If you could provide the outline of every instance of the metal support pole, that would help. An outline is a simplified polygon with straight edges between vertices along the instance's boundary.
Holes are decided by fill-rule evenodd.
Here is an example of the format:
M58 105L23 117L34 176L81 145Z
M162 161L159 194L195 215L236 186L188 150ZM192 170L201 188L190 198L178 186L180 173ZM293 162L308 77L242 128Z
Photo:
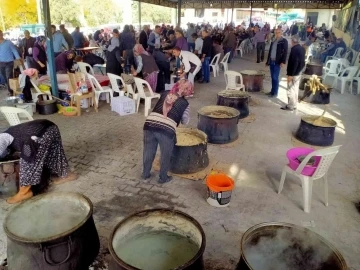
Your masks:
M250 26L252 22L252 1L250 4Z
M139 30L140 32L142 28L141 27L141 0L139 0L138 9L139 24Z
M37 8L37 14L38 20L38 24L41 24L42 23L41 8L41 0L36 0Z
M230 22L232 25L233 19L234 5L234 0L232 2L231 16L231 22Z
M178 14L178 19L177 26L180 27L181 25L181 10L182 0L178 0L178 12L177 16Z
M52 33L51 28L50 9L49 4L49 0L42 0L44 21L46 29L46 34L45 32L47 39L47 45L46 49L48 58L48 68L50 73L51 83L51 89L52 95L58 97L58 88L57 81L55 64L55 60L53 46Z

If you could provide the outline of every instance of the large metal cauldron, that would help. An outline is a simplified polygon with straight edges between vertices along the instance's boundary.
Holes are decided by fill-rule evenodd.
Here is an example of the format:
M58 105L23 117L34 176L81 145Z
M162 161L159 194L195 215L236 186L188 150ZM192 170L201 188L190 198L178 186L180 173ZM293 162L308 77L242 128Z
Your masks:
M337 124L333 119L325 117L322 118L322 124L314 125L314 121L319 118L319 116L309 115L305 115L307 116L302 116L300 124L298 129L295 135L297 139L303 142L311 145L320 146L328 146L332 145L334 141L335 131Z
M304 74L310 75L314 75L314 74L318 76L322 76L323 65L318 63L315 63L311 62L306 64L306 68Z
M20 157L18 153L15 154L17 155L7 156L4 158L0 159L0 197L9 197L16 194L18 192L19 188L19 180L20 164L19 166Z
M233 90L223 90L218 93L217 101L216 105L220 105L230 107L237 109L240 113L239 118L240 119L247 117L249 114L249 105L248 107L249 99L249 95L245 92Z
M9 270L31 269L44 270L65 270L74 269L87 270L98 254L100 245L98 235L92 215L93 211L93 207L91 201L86 197L78 193L55 192L36 196L29 200L13 208L10 213L6 216L4 223L4 230L8 237L7 246L7 261Z
M121 221L114 229L110 237L109 248L112 259L109 265L109 270L127 270L150 269L155 269L153 263L159 264L159 261L154 262L146 261L145 257L150 255L150 260L164 252L159 246L157 251L150 250L154 247L150 244L149 249L145 252L149 254L144 254L135 249L133 254L132 252L134 263L139 264L138 268L129 264L123 260L124 254L121 254L121 248L129 242L129 239L135 239L147 235L167 232L178 235L179 239L187 239L196 244L197 250L192 258L178 266L170 268L178 270L200 270L204 269L203 256L206 244L205 234L200 224L192 217L180 211L164 209L153 209L139 212L132 215ZM175 255L187 247L181 246L165 252L170 257ZM157 267L156 270L168 270L169 268ZM145 267L140 265L146 265Z
M207 135L203 132L197 129L187 128L178 128L176 131L177 138L177 142L174 148L171 159L171 166L170 171L177 174L188 174L195 173L204 169L209 165L209 160L207 150Z
M237 126L240 113L239 111L233 108L222 106L205 106L198 111L198 129L201 130L207 134L209 143L219 144L223 144L232 142L236 140L239 135Z
M257 70L243 70L239 72L242 74L243 82L245 86L246 91L253 92L258 92L262 90L263 90L263 80L265 75L264 72Z
M256 225L247 230L242 237L241 242L241 257L236 270L269 270L274 269L307 270L315 269L320 270L348 270L347 265L342 255L334 246L321 236L305 228L291 224L274 222L272 223L264 223Z

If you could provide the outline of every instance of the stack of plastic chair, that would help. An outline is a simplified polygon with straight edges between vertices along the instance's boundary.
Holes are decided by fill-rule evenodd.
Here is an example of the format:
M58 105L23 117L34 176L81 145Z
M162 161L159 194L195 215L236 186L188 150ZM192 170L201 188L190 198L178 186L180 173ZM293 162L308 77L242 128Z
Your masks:
M336 49L333 56L327 56L325 62L327 62L329 60L335 59L342 58L342 54L344 49L340 47Z
M339 74L337 78L336 76L332 88L337 88L339 80L340 82L340 90L341 94L343 94L345 90L347 83L350 83L350 92L352 92L353 80L355 76L358 71L359 67L355 66L351 66L353 67L348 67L341 72Z
M281 191L282 191L287 173L291 174L297 177L301 180L303 191L303 195L304 211L309 214L311 207L312 187L314 181L321 178L325 179L324 180L325 200L325 205L328 206L328 178L327 180L328 171L335 157L339 151L341 145L322 149L321 150L313 151L313 149L305 148L295 148L288 150L287 155L289 160L289 164L284 167L282 173L278 190L279 195ZM300 164L294 164L295 157L291 157L291 154L297 152L298 155L306 154L306 156ZM311 158L315 159L315 164L311 166L307 165ZM307 150L305 152L302 150Z
M353 81L356 81L357 83L357 94L360 94L360 68L356 73L354 77L353 76ZM350 93L352 93L352 89L350 89Z

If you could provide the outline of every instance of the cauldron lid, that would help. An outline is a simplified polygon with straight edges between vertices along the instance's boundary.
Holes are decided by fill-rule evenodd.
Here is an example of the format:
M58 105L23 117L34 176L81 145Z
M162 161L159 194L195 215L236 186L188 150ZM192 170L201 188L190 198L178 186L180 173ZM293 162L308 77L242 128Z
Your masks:
M92 203L88 198L79 193L65 192L54 192L41 195L39 195L14 207L7 215L4 222L4 230L8 237L21 242L36 243L46 242L52 240L68 235L83 225L92 214Z
M241 70L240 72L241 74L250 75L263 75L265 74L264 71L258 70Z
M242 98L249 97L249 94L247 92L235 90L223 90L218 93L218 96L220 96L228 98Z

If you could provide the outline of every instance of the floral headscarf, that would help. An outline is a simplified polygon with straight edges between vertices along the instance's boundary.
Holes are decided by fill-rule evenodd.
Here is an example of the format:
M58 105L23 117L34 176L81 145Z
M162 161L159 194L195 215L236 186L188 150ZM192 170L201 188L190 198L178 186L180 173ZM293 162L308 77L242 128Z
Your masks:
M143 54L148 55L150 54L145 50L141 44L136 44L133 49L134 53L137 53L139 55Z
M175 84L169 92L166 97L163 106L163 114L166 118L169 112L172 108L174 104L177 100L178 98L183 97L189 96L193 94L193 85L189 80L185 79L181 79L176 83Z

